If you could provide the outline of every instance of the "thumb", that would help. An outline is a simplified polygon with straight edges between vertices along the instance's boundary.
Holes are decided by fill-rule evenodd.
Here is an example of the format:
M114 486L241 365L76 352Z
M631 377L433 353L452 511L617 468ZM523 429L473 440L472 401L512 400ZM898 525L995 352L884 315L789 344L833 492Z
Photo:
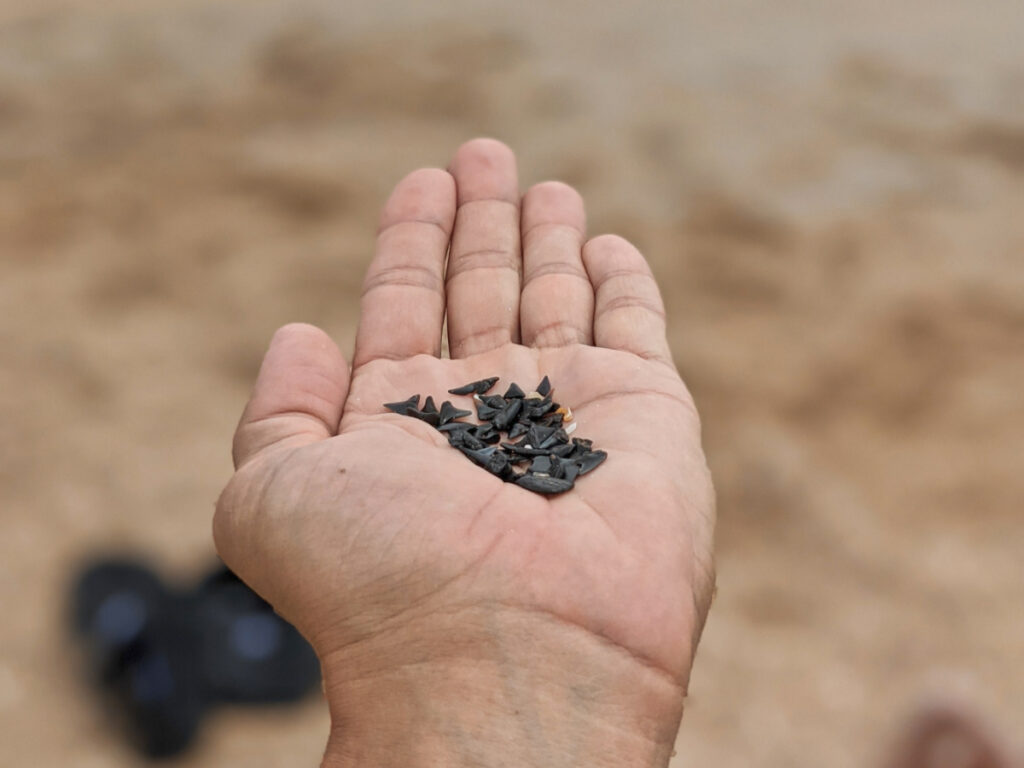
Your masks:
M348 392L349 374L345 358L331 338L323 330L311 325L295 323L281 327L274 335L264 359L251 396L235 433L232 452L236 469L269 450L285 446L301 446L335 436Z

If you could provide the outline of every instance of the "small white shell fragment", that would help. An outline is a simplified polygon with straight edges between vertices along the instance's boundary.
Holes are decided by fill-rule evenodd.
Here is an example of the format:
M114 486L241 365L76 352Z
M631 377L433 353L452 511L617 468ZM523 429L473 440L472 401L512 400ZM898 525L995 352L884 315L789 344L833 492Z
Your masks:
M572 434L576 429L579 423L573 422L564 427L564 432L568 435Z

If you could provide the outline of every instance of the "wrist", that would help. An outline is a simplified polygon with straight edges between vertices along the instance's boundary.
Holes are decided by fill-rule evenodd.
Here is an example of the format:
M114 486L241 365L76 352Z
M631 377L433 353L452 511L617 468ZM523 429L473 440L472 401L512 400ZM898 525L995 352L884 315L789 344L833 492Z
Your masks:
M468 609L461 614L405 626L336 649L323 656L325 687L331 711L332 733L323 764L325 768L377 768L431 766L545 766L667 766L682 713L683 684L610 643L582 629L543 614L503 608L499 610Z

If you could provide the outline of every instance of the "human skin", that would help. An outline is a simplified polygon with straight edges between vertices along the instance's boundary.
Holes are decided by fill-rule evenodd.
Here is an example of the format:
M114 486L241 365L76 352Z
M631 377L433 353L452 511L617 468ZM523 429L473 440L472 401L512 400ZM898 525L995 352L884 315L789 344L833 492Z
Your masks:
M498 141L478 138L459 147L448 170L421 169L399 182L382 211L376 250L365 279L352 367L326 333L310 325L289 324L274 334L232 446L236 472L218 501L213 528L217 548L226 563L308 638L321 661L332 726L323 766L662 766L668 763L680 720L693 657L713 591L714 494L701 446L698 414L670 356L660 293L643 255L619 236L585 239L584 203L574 189L555 181L535 185L520 198L514 153ZM548 375L557 401L573 408L580 435L608 453L608 460L562 496L540 496L492 476L449 447L444 436L423 422L387 411L381 405L419 393L466 406L470 400L446 395L448 389L494 375L529 388ZM450 358L440 357L446 319Z

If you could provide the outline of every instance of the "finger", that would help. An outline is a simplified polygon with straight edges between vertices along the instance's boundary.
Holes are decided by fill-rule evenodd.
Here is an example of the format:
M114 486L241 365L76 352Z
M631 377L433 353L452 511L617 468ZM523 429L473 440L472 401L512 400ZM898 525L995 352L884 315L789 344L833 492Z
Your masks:
M598 346L630 352L643 358L659 361L674 367L666 336L665 309L656 283L648 264L638 250L623 238L612 235L604 235L589 240L583 247L583 262L595 291L594 341Z
M454 358L468 357L519 339L519 302L521 275L519 197L515 156L506 145L491 139L475 139L459 148L451 164L451 172L456 182L458 206L447 272L449 354Z
M585 214L582 198L572 187L558 182L547 182L533 186L524 196L522 203L523 281L521 298L520 321L523 344L539 347L555 347L573 344L591 344L594 303L593 288L583 266L581 255L585 229Z
M418 354L439 355L445 306L444 283L444 264L455 215L455 184L450 174L441 169L421 169L410 174L398 183L383 209L375 254L365 277L361 300L361 311L353 364L359 366L377 358L402 359Z
M335 434L348 391L349 376L344 357L331 338L320 329L310 325L296 323L284 326L275 333L265 356L251 397L244 411L234 437L233 456L236 469L266 451L285 446L298 446L323 440Z

